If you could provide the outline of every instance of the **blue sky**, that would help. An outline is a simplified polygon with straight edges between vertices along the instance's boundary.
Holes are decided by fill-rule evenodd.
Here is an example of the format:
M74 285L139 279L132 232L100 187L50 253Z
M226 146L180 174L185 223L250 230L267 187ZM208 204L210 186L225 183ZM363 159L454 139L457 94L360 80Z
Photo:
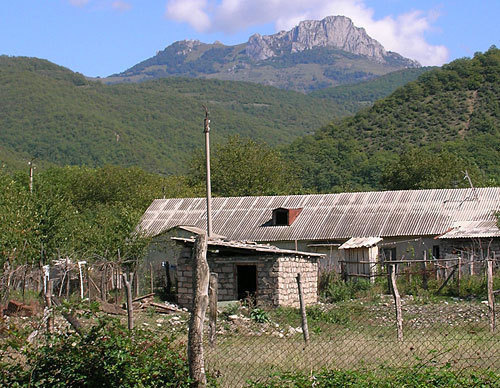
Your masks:
M341 14L350 17L358 27L364 27L370 36L380 41L386 48L426 64L440 65L459 57L471 56L477 51L485 51L493 44L500 47L500 0L444 0L440 1L366 0L1 0L0 5L0 54L30 56L44 58L89 76L105 76L122 71L149 57L177 40L198 39L204 42L220 41L226 44L243 43L252 33L269 34L292 27L303 19L320 19L329 15Z

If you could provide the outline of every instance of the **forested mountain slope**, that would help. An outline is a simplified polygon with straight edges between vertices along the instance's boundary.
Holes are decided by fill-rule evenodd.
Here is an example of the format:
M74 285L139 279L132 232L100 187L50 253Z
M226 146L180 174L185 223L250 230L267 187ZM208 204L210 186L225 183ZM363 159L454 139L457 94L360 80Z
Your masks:
M322 99L317 99L292 91L286 91L260 85L237 82L172 78L136 84L105 85L99 82L89 81L83 76L44 60L29 58L0 56L0 146L12 154L25 155L63 165L67 164L97 166L108 164L142 167L150 171L166 173L185 171L185 161L190 157L192 150L202 145L204 140L202 128L204 114L201 105L206 103L211 113L214 143L231 135L238 134L274 145L288 143L298 136L310 133L345 112L335 103Z
M353 114L364 108L371 106L377 100L385 97L391 94L398 88L416 80L422 74L436 68L434 67L422 67L418 68L412 68L395 71L378 77L374 79L352 84L348 84L331 87L314 91L309 94L310 96L328 99L337 103Z
M417 80L397 90L389 97L379 100L370 108L322 128L313 135L299 139L284 150L290 159L301 167L302 178L307 188L323 191L374 188L383 185L383 171L392 164L397 164L399 156L415 147L425 147L435 153L446 151L461 158L471 169L477 167L488 182L500 182L500 50L494 47L483 54L479 53L471 59L459 59L438 69L425 73Z

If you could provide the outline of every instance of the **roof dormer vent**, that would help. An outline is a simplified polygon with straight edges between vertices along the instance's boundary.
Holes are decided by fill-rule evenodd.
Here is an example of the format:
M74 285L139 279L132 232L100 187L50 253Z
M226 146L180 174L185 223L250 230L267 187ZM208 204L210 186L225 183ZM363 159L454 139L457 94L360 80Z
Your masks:
M289 208L281 208L273 209L272 220L272 224L276 226L290 226L295 220L302 210L302 208L291 209Z

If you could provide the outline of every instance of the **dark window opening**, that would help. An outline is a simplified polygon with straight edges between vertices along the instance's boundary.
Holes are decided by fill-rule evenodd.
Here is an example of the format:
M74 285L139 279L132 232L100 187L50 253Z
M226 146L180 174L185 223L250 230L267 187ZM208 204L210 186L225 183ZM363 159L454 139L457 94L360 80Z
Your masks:
M254 298L257 290L257 270L256 265L237 265L237 289L238 299Z
M275 211L275 225L288 225L288 210L279 210Z
M383 256L385 261L389 261L396 260L396 248L384 248L383 251Z

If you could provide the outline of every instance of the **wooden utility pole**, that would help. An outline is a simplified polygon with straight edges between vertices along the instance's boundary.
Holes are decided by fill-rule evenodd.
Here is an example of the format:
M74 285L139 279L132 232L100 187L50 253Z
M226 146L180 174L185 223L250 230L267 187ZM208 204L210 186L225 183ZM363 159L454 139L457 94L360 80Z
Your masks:
M133 278L132 273L129 280L125 271L122 275L125 288L126 296L126 301L128 320L128 329L131 330L133 329L133 316L132 295L132 280Z
M303 335L306 347L309 343L309 335L307 319L305 302L301 280L301 275L302 274L298 273L296 278L298 287L299 300L302 322L302 327Z
M402 325L403 321L402 316L402 307L400 295L397 287L396 278L396 264L392 264L388 266L390 272L390 276L392 285L392 293L394 298L395 304L396 315L397 331L398 340L401 341L403 340L403 330Z
M212 234L212 228L211 205L211 187L210 164L210 140L209 138L210 126L209 112L206 106L203 106L205 113L204 125L205 141L206 167L206 197L207 219L207 232L209 239Z
M192 309L189 323L188 342L189 375L192 380L192 387L197 388L206 387L206 378L204 365L203 344L203 325L206 312L208 305L209 272L208 262L206 258L207 250L207 234L201 234L196 237L193 256L193 298Z
M216 334L217 318L217 312L218 290L218 273L210 273L209 288L209 311L210 315L209 324L209 342L211 346L215 345Z

